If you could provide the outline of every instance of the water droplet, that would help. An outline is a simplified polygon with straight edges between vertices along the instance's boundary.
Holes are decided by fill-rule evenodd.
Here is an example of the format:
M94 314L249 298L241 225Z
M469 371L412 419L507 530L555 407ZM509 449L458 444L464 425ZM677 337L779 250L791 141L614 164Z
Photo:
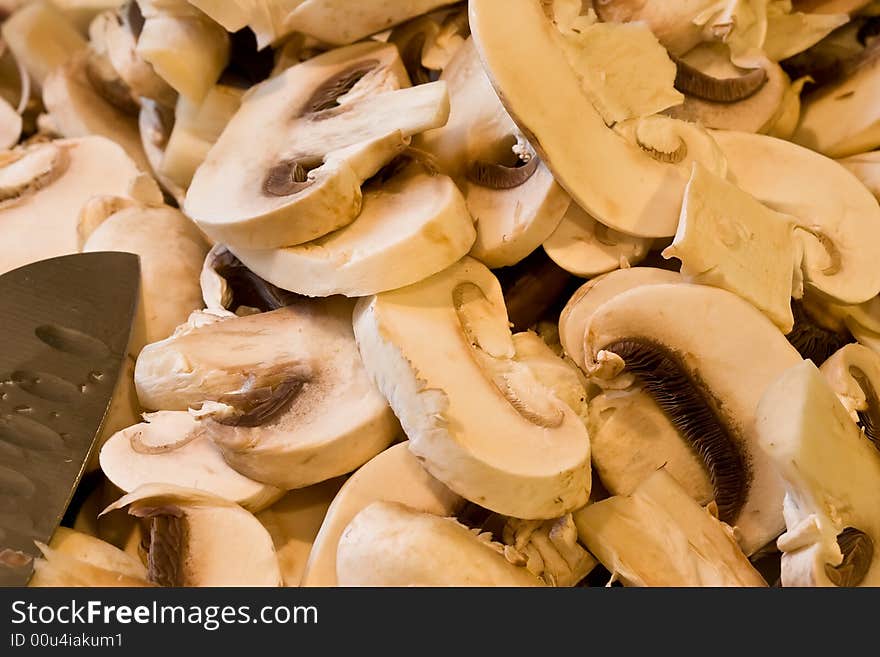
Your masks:
M93 382L97 383L101 381L104 377L104 373L100 371L94 371L89 374L89 379Z
M31 413L33 410L33 408L27 405L19 405L15 407L14 406L14 410L19 413Z
M85 384L81 384L79 387L81 393L85 394L88 390L88 386Z

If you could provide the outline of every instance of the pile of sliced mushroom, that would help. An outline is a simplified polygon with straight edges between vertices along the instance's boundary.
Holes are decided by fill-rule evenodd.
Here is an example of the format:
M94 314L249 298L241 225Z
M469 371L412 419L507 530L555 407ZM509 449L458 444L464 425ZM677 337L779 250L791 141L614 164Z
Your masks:
M22 0L0 8L0 273L59 254L109 250L133 252L141 258L142 299L129 353L74 522L41 548L33 586L880 586L880 233L880 26L876 3L713 0L237 0Z

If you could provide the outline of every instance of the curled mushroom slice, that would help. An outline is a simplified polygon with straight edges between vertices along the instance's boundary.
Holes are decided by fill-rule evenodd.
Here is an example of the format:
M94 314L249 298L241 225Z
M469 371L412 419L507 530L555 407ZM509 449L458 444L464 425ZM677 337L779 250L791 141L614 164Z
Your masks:
M845 12L819 13L800 11L785 12L778 10L770 12L768 6L768 19L767 32L763 47L765 53L772 61L780 61L796 55L808 49L823 39L836 29L849 22L850 18Z
M760 91L767 81L767 72L762 68L756 68L736 77L714 77L708 73L701 70L683 60L676 60L676 88L690 96L701 100L719 103L733 103L748 99Z
M410 136L446 122L448 101L445 82L438 82L407 89L397 89L407 78L394 46L368 42L325 53L296 66L252 89L194 177L185 201L185 210L213 239L243 248L273 248L305 243L351 223L361 210L361 184L406 148ZM242 170L242 158L249 164Z
M166 341L146 346L138 359L135 378L143 405L171 410L202 407L193 413L200 419L200 430L220 447L227 462L239 472L255 480L286 489L300 488L352 471L388 446L399 430L391 412L361 364L351 327L352 302L339 298L300 302L272 312L218 320L198 328L186 328Z
M860 426L865 436L869 440L880 450L880 398L878 398L878 387L880 387L880 354L862 345L851 344L843 347L821 365L820 370L826 381L850 415Z
M482 537L451 518L442 518L410 509L400 504L387 502L374 502L354 517L340 539L337 558L338 579L341 586L541 586L542 582L524 567L511 564L505 557L501 549L490 544L488 538Z
M149 527L146 537L147 547L147 574L149 582L161 586L188 587L248 586L281 586L282 579L278 561L270 535L252 514L234 503L198 490L163 484L147 484L122 497L102 513L127 508L129 514L142 519Z
M739 548L731 530L691 498L666 471L661 469L652 474L631 495L614 497L587 506L573 514L580 539L608 570L626 586L670 586L687 587L710 586L740 586L763 587L766 583Z
M588 278L620 268L638 264L647 254L652 240L629 236L608 228L593 219L576 204L572 204L564 216L560 224L548 239L544 241L543 247L548 256L561 267L570 273L583 278Z
M337 552L340 539L345 529L357 514L372 503L381 501L399 503L409 508L438 516L452 516L461 509L465 501L428 473L409 449L408 443L404 442L393 446L374 457L355 472L342 486L328 509L309 556L302 578L302 586L330 587L338 585L337 570Z
M135 196L147 202L155 202L161 196L154 182L144 178L135 164L119 146L101 137L87 137L81 139L47 142L17 149L5 155L0 166L0 241L4 246L0 255L0 273L38 260L79 252L78 214L83 204L94 195Z
M493 0L475 0L469 4L471 26L477 47L488 74L507 110L560 184L585 211L605 225L621 232L642 237L665 237L674 234L690 166L658 161L621 135L610 129L584 90L582 79L569 62L560 33L545 16L539 3L527 0L498 3ZM541 79L545 93L537 94L527 80ZM715 162L702 162L717 173ZM519 47L522 42L530 43L529 49ZM633 186L631 180L640 180L639 185Z
M93 227L82 248L83 252L108 251L123 251L136 254L140 259L142 301L140 309L142 326L135 330L128 351L135 357L145 344L165 339L194 311L200 308L202 299L198 278L208 245L194 224L178 210L167 206L150 206L132 203L107 217L100 225Z
M872 195L855 177L839 164L819 154L789 142L765 136L728 131L714 131L713 136L727 158L732 182L772 209L794 217L799 227L797 232L804 249L803 274L806 288L842 303L859 305L880 293L880 271L876 266L880 253L880 208Z
M535 378L528 366L517 361L500 286L487 267L468 257L446 270L416 285L362 299L355 310L355 332L365 365L394 410L410 440L410 446L429 472L461 495L493 511L522 518L556 518L584 503L589 493L589 438L578 416Z
M757 428L762 446L774 461L786 483L784 512L787 531L779 539L777 544L782 553L782 586L877 586L880 581L880 563L874 553L880 539L880 452L863 435L812 362L804 361L781 375L764 393L757 410Z
M282 496L284 491L252 480L239 474L226 464L220 451L199 429L198 423L189 413L180 411L165 411L146 415L146 421L118 432L105 443L100 452L101 469L111 482L124 492L130 492L145 484L168 484L201 490L234 502L255 513L270 505Z
M762 392L778 375L802 359L773 324L749 303L724 290L699 285L669 284L637 287L617 295L600 306L591 316L584 335L586 369L597 383L614 379L622 374L636 377L681 432L682 438L701 456L713 484L720 519L736 527L742 549L749 555L775 538L783 528L781 513L782 483L771 462L758 446L754 426L754 411Z
M90 56L87 51L74 56L63 66L56 69L45 78L43 93L43 99L47 109L61 135L70 138L98 135L106 137L119 144L141 169L148 170L149 165L141 143L136 115L127 113L108 100L95 88L86 72Z
M199 279L206 308L209 312L218 312L222 315L225 309L240 315L276 310L290 304L297 297L292 293L281 289L263 279L248 268L223 244L216 244L206 256Z
M277 286L306 296L326 296L340 294L351 297L365 296L415 283L444 269L457 261L471 249L475 235L473 220L462 195L450 177L428 171L420 164L402 162L403 170L384 180L382 174L363 188L363 208L353 223L317 240L297 246L274 250L233 248L234 252L250 269Z

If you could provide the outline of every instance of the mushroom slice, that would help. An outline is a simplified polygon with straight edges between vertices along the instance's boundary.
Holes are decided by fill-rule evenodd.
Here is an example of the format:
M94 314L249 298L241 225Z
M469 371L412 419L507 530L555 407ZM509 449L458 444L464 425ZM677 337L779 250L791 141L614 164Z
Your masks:
M342 486L328 509L311 551L302 578L302 586L332 587L338 585L337 572L337 550L340 538L352 519L362 510L373 503L381 501L399 503L409 508L438 516L452 516L461 509L465 501L428 473L409 449L407 442L394 445L373 458L356 471Z
M642 237L666 237L674 234L690 166L659 161L608 127L584 90L581 77L570 65L562 42L564 38L543 13L540 3L529 0L512 0L503 4L491 0L473 0L469 5L471 26L477 47L488 74L508 112L559 182L582 208L603 224L618 231ZM527 81L541 79L545 93L537 94ZM702 162L715 171L714 163ZM528 49L520 47L523 42L530 44Z
M33 587L148 587L146 568L134 557L100 539L60 526L53 535L49 545L38 544L44 556L34 562L34 574L27 586Z
M880 150L853 155L837 161L854 175L869 189L876 199L880 199Z
M795 326L790 303L792 294L800 295L801 244L795 234L795 222L793 218L771 210L734 185L711 173L697 163L685 192L680 223L674 242L662 252L665 258L679 258L682 262L681 272L685 281L719 287L735 293L761 310L786 334Z
M4 98L0 97L0 149L9 149L16 145L20 139L22 131L22 117Z
M767 32L763 47L765 53L772 61L780 61L796 55L810 48L823 39L836 29L849 22L850 18L846 13L809 13L798 11L784 12L774 8L772 3L768 8L768 21Z
M129 514L142 519L149 525L147 571L149 581L160 586L189 587L252 586L281 586L282 578L278 561L270 535L253 515L236 504L202 491L164 484L147 484L124 496L106 509L103 514L127 507Z
M153 67L154 71L176 91L194 102L200 102L217 81L228 63L230 46L228 33L223 28L183 0L172 2L155 2L151 0L137 0L145 19L137 39L136 54Z
M351 223L361 211L361 184L407 147L409 136L443 124L448 116L448 101L445 82L438 82L407 89L397 89L407 78L394 46L369 42L327 52L296 66L253 88L195 175L187 195L185 209L213 239L241 248L273 248L305 243Z
M255 513L269 506L283 495L282 490L254 481L241 475L227 465L220 451L199 429L198 423L189 413L180 411L165 411L145 415L146 421L118 432L105 443L100 452L100 464L103 472L113 484L123 491L130 492L145 484L168 484L201 490L234 502Z
M353 303L341 298L305 300L269 313L223 319L199 328L186 328L166 341L146 346L138 360L135 378L143 405L177 411L201 405L201 411L194 411L201 421L201 430L219 446L227 462L239 472L255 480L286 489L299 488L350 472L387 447L399 430L392 413L362 366L350 325Z
M77 228L79 210L88 199L96 195L131 196L154 202L160 195L155 183L143 176L132 161L119 146L102 137L88 137L80 139L47 142L17 149L4 155L0 165L0 241L4 246L0 255L0 273L40 260L78 252L80 241Z
M610 379L610 387L617 387L614 379L624 372L640 381L676 426L684 439L702 458L713 484L720 519L736 527L743 550L750 555L776 537L782 530L781 501L783 494L782 483L770 459L760 451L754 425L755 409L764 389L784 371L801 360L796 350L761 312L732 293L712 287L686 284L640 286L617 295L600 306L589 319L584 336L586 370L598 382Z
M614 497L589 505L573 514L580 539L608 570L627 586L677 587L724 586L740 586L761 587L767 584L739 548L730 529L695 502L667 472L661 469L652 474L629 496Z
M804 281L807 288L846 304L860 304L880 293L880 270L875 266L880 259L880 207L869 191L841 165L819 154L792 143L767 136L728 131L716 131L712 133L727 158L732 182L772 209L795 217L804 249Z
M174 124L174 115L171 109L147 98L141 98L141 107L138 117L138 125L141 142L152 172L163 189L177 202L178 206L182 206L185 199L185 190L179 185L160 173L169 137Z
M415 84L421 84L432 81L445 69L469 36L469 30L466 7L460 10L441 11L421 16L399 26L392 31L389 37L390 42L397 44L411 81Z
M405 0L401 2L387 2L383 0L362 0L354 6L345 0L306 0L297 5L288 16L285 24L288 29L302 32L332 45L343 45L352 43L372 34L385 30L416 16L427 13L445 5L452 4L452 0Z
M877 95L880 91L880 44L875 43L855 58L845 63L838 79L825 84L805 96L802 102L801 120L792 138L794 142L834 158L839 158L872 150L880 146L880 115L875 108Z
M871 4L871 0L793 0L793 4L799 10L816 14L834 14L843 13L852 14L861 9Z
M39 89L50 72L67 61L72 55L87 48L87 42L70 22L51 2L41 0L26 4L1 23L0 33L19 63L23 65L34 85Z
M178 210L167 206L151 206L140 204L133 204L109 216L91 232L83 247L83 252L107 251L123 251L136 254L140 257L142 330L135 330L129 352L135 357L144 345L167 338L194 311L201 307L202 297L198 277L209 246L194 224Z
M843 347L821 365L820 369L827 382L851 416L860 426L865 436L880 450L880 399L877 392L880 387L880 354L863 345L851 344Z
M593 314L603 304L617 295L634 288L645 285L677 283L682 282L681 276L676 272L650 267L635 267L627 269L621 269L595 278L582 285L572 296L561 313L559 323L559 337L565 353L580 369L585 369L584 337L586 328Z
M43 100L60 134L69 138L84 137L90 135L101 135L119 144L141 169L148 170L149 166L138 132L137 117L132 114L127 114L104 97L92 84L86 72L91 54L84 52L73 56L66 64L56 69L45 78L43 93Z
M413 450L431 474L467 499L499 513L527 519L557 517L585 503L589 493L589 439L579 416L536 379L528 366L517 361L500 284L486 267L469 257L419 284L360 300L355 312L355 332L364 363L399 418Z
M757 426L761 444L775 463L786 482L784 514L787 530L776 544L782 552L782 586L877 586L880 582L880 561L873 554L880 540L880 452L862 434L813 363L805 361L781 375L765 392L758 407Z
M340 586L410 586L433 587L466 586L541 586L542 582L524 567L511 564L505 557L501 546L492 546L486 537L477 534L452 518L443 518L413 510L401 504L378 501L368 506L354 517L340 539L337 557L337 569Z
M306 296L326 296L341 294L351 297L366 296L416 283L454 264L470 250L475 236L473 221L462 195L450 177L426 171L419 163L403 164L404 169L385 181L381 175L364 187L363 209L353 223L317 240L297 246L273 250L262 250L233 248L234 252L250 269L277 286Z
M249 18L249 4L256 4L235 0L188 0L189 4L199 9L229 32L234 33L248 26ZM288 0L288 4L298 4L298 0ZM269 4L267 0L262 4Z
M516 331L527 331L537 326L543 321L554 321L555 312L565 295L572 280L571 275L557 265L539 249L512 267L498 270L509 320L512 329Z
M120 9L126 4L127 0L52 0L52 2L76 27L81 33L87 33L91 24L97 16L108 11Z
M222 315L225 310L233 311L238 315L245 315L276 310L295 302L296 295L267 282L245 266L225 245L216 244L206 256L200 277L200 282L204 301L208 312L217 312Z
M288 492L285 496L268 508L257 514L257 518L272 536L284 580L284 587L299 587L314 543L330 506L344 482L344 478L336 478L309 487Z
M579 277L588 278L620 268L625 268L639 263L647 254L652 243L650 239L629 236L608 228L595 220L575 204L571 204L559 225L549 238L543 242L543 247L548 256L562 268Z

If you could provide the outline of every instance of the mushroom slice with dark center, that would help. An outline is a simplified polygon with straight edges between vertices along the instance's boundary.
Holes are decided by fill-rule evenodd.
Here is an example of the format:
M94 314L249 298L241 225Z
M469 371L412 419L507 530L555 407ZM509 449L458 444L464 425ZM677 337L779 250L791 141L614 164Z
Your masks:
M105 510L104 514L127 507L129 514L147 521L149 528L146 538L148 580L161 586L191 587L206 586L280 586L282 580L278 560L270 535L253 515L234 503L199 490L164 484L147 484L122 497Z
M680 59L674 58L677 69L675 87L684 93L703 100L722 103L734 103L749 98L755 94L766 84L768 77L766 71L762 68L753 69L738 77L724 78L717 78L703 72Z
M794 319L794 327L786 336L790 343L796 348L803 358L812 360L817 366L821 366L830 356L849 343L853 342L853 338L843 321L839 319L835 320L824 313L818 313L816 308L812 313L810 309L815 304L809 304L804 300L794 299L792 303L792 311Z
M200 279L203 298L208 309L223 309L235 312L241 307L254 308L266 312L278 309L288 305L297 299L297 295L270 283L245 266L225 245L219 244L213 247L205 259Z
M756 425L761 445L773 460L785 481L785 518L787 530L776 543L782 552L782 586L877 586L880 581L880 565L874 548L880 538L880 451L863 435L839 397L828 385L828 379L808 360L785 372L766 390L758 406Z
M618 387L614 379L627 372L640 380L702 458L712 480L721 519L736 527L742 549L749 555L775 538L782 531L783 521L781 513L782 483L768 457L761 452L754 429L754 410L766 385L802 359L779 331L755 307L730 292L706 286L682 284L640 286L614 296L595 310L587 323L584 336L586 370L599 385Z
M880 398L877 391L880 386L880 356L873 350L859 344L849 344L840 349L823 363L820 369L827 382L851 416L861 427L866 438L880 451Z

